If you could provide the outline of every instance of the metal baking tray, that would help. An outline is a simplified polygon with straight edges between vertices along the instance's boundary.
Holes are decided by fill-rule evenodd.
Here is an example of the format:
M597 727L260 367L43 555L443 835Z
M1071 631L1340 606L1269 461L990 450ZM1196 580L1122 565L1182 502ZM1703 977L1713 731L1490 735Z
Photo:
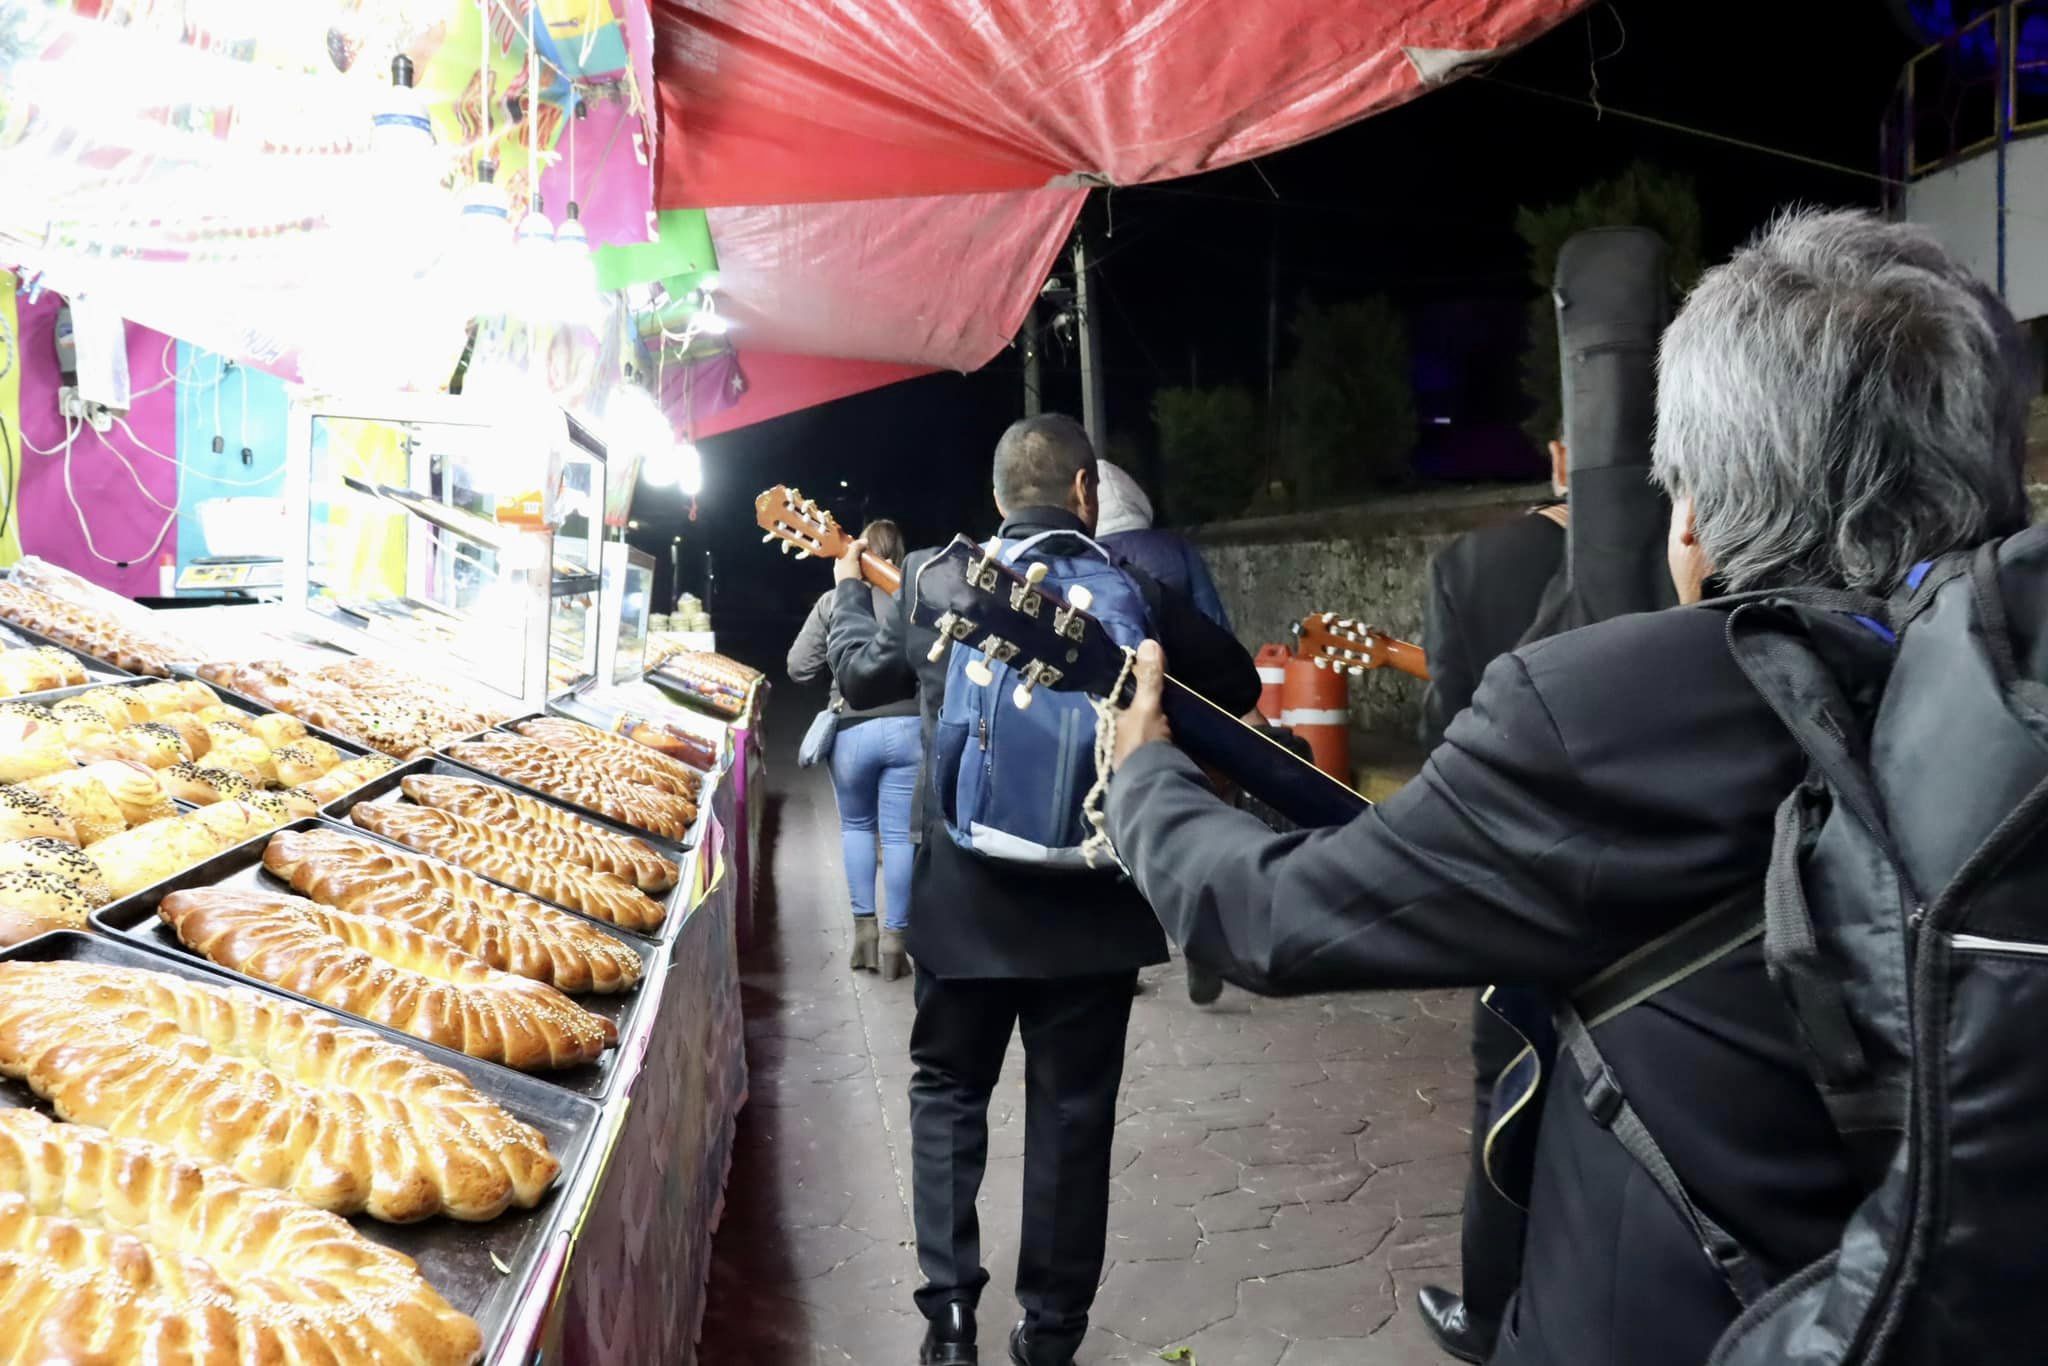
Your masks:
M266 871L261 858L272 831L199 863L172 878L115 901L92 913L94 927L176 959L206 962L218 972L337 1015L359 1020L354 1014L211 962L187 947L157 914L158 903L171 892L216 886L259 890L297 896L287 883ZM644 989L658 945L639 937L625 935L599 926L640 955L643 963L643 987L617 995L582 994L573 998L587 1010L615 1022L622 1042L634 1033L633 1026L645 1012L658 1009L658 1000ZM607 1095L621 1070L622 1048L608 1048L596 1063L563 1070L524 1073L493 1063L481 1064L594 1099ZM339 830L373 843L384 844L366 831L312 816L287 823L280 830Z
M699 819L681 840L656 834L609 817L566 798L464 762L445 749L437 749L433 757L461 771L461 775L482 779L542 800L601 826L642 840L672 860L694 845L699 836L704 808L699 804ZM514 720L534 719L530 716Z
M91 670L106 675L104 680L123 679L139 676L111 662L89 653L83 649L19 624L11 619L0 617L0 629L13 636L19 637L26 645L53 647L75 656ZM162 676L140 675L146 681L166 681Z
M425 758L409 762L324 806L320 812L334 821L367 836L382 838L356 825L349 815L358 804L415 805L402 791L402 780L415 775L450 776L470 781L480 781L478 773L440 758ZM670 915L653 935L620 927L541 896L470 870L480 877L572 915L576 915L632 939L659 940L673 921L686 877L679 877L678 885L658 899ZM556 799L538 795L535 799L591 822L609 833L645 843L652 849L656 846L637 831L576 812ZM500 778L483 777L486 785L518 790ZM669 856L666 850L658 850L664 858Z
M553 1186L533 1210L510 1209L496 1220L479 1224L438 1217L407 1226L383 1223L364 1215L349 1221L366 1238L414 1258L423 1276L455 1307L475 1319L485 1336L487 1361L494 1358L515 1322L527 1285L556 1240L554 1236L572 1212L563 1207L602 1123L599 1106L522 1074L478 1061L373 1023L348 1021L416 1049L427 1058L460 1071L481 1093L544 1135L563 1167ZM61 930L0 951L0 961L82 961L157 971L208 983L239 986L243 981L199 960L162 957L116 937ZM22 1082L0 1078L0 1107L47 1109ZM267 995L288 995L257 984Z

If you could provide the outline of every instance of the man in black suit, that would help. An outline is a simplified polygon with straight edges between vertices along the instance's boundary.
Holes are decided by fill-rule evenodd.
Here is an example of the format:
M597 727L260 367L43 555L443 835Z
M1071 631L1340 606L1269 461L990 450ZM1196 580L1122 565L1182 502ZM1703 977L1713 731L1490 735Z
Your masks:
M1160 649L1141 650L1137 696L1120 723L1108 816L1119 853L1177 941L1242 985L1269 993L1518 982L1568 992L1621 958L1734 897L1760 897L1778 807L1807 771L1801 752L1735 663L1724 641L1725 611L1703 602L1711 579L1732 591L1809 586L1888 595L1922 562L2016 531L2029 519L2022 474L2027 404L2034 390L2027 342L2001 301L1920 229L1853 214L1790 215L1703 280L1662 341L1653 472L1673 502L1667 556L1683 608L1610 619L1497 659L1416 782L1347 826L1279 837L1213 799L1194 765L1171 746L1157 703ZM1489 1360L1499 1366L1701 1363L1738 1312L1737 1288L1776 1284L1835 1248L1861 1193L1755 938L1593 1030L1607 1067L1589 1080L1564 1061L1544 1100L1520 1287ZM1621 1097L1659 1144L1693 1211L1723 1228L1740 1254L1712 1261L1687 1214L1614 1135Z
M1431 670L1421 730L1426 747L1435 751L1452 719L1467 708L1485 667L1520 644L1535 619L1553 577L1565 572L1568 462L1563 441L1550 441L1553 492L1559 500L1456 538L1431 558L1423 642ZM1493 1121L1492 1087L1524 1046L1523 1037L1484 1004L1483 994L1474 1000L1471 1048L1474 1066L1472 1149L1462 1217L1462 1297L1430 1285L1418 1292L1418 1305L1431 1334L1450 1355L1474 1364L1486 1360L1520 1273L1523 1227L1522 1209L1496 1189L1485 1168L1485 1138Z
M919 1360L937 1366L976 1362L975 1304L985 1283L975 1205L987 1158L986 1110L1014 1028L1026 1052L1026 1130L1017 1294L1027 1316L1010 1335L1009 1356L1019 1366L1068 1366L1084 1337L1104 1258L1111 1146L1127 1025L1138 968L1167 960L1161 928L1132 884L1118 872L1039 872L962 849L946 834L928 776L920 785L922 835L913 877L908 948L916 966L911 1107L914 1213L923 1286L915 1297L930 1326ZM948 669L929 652L939 637L909 620L910 589L931 551L908 556L895 610L878 621L858 571L858 545L834 569L840 583L827 645L833 673L848 704L865 709L915 693L921 698L927 766ZM1013 423L997 445L992 480L1004 540L1067 532L1078 551L1097 520L1097 459L1085 431L1069 416L1047 415ZM1261 689L1254 666L1237 640L1202 616L1189 600L1126 568L1143 592L1153 630L1175 650L1179 676L1235 716L1253 709Z

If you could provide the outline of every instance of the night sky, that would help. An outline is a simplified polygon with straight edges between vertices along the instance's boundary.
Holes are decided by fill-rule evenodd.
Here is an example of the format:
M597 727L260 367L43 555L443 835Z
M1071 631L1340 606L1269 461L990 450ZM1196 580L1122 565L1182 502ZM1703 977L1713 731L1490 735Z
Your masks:
M1096 192L1085 217L1101 266L1110 431L1151 449L1150 392L1161 385L1237 383L1265 391L1269 253L1277 256L1282 336L1293 301L1304 292L1326 302L1385 292L1405 311L1419 379L1418 412L1452 422L1426 425L1418 476L1537 478L1542 467L1517 432L1524 413L1517 372L1530 280L1513 221L1517 206L1553 203L1641 158L1694 177L1702 200L1707 261L1718 260L1784 204L1877 205L1878 127L1904 61L1915 49L1884 0L1616 0L1598 5L1492 69L1379 116L1246 166L1164 185ZM915 545L994 528L987 467L996 436L1022 411L1021 362L1014 348L974 375L932 375L704 441L705 487L696 523L685 522L679 501L642 490L633 540L667 560L672 536L682 534L683 586L702 593L705 550L715 555L720 625L749 613L798 611L829 581L821 566L789 564L752 531L752 496L776 481L799 485L855 527L867 516L896 516ZM1598 99L1627 111L1853 168L1851 175L1584 108L1596 82ZM1047 407L1079 413L1078 356L1049 334L1043 339Z

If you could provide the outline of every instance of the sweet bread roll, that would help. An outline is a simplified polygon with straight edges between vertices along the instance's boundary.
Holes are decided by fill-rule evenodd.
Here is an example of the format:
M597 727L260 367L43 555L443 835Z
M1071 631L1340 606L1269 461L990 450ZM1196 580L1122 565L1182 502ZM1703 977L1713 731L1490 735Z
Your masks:
M264 867L301 893L327 906L408 925L447 941L494 968L551 985L563 991L612 993L633 989L644 970L641 956L626 944L585 921L498 886L460 868L328 829L280 832L265 846Z
M308 748L308 741L302 740L271 751L271 757L279 782L287 787L296 787L318 779L335 766L336 759L323 757L319 751ZM332 753L331 747L321 746Z
M295 788L263 794L276 800L284 811L286 821L307 817L318 816L321 806L300 789Z
M95 779L103 785L121 811L127 825L131 827L176 814L176 809L163 789L156 771L145 765L131 761L111 760L87 765L73 774L60 774L30 783L31 787L62 802L51 790L61 785L76 783L85 778Z
M18 782L73 768L75 764L65 744L62 729L26 715L0 715L0 782Z
M138 695L139 688L105 686L88 690L69 699L101 711L116 728L123 724L139 724L150 720L150 710Z
M208 834L214 840L217 852L233 847L275 829L285 819L282 804L274 802L259 806L253 797L249 800L226 800L201 809L181 818Z
M161 773L161 778L165 790L175 799L203 807L224 800L246 799L256 791L254 785L241 775L194 763L175 765Z
M103 779L93 771L96 766L34 779L22 786L59 809L72 826L77 844L90 845L127 829L131 822ZM167 800L151 811L147 818L152 819L175 813Z
M201 708L218 704L218 698L211 688L197 681L169 681L143 685L132 690L148 711L148 719L159 719L176 714L190 714Z
M207 727L210 745L208 756L208 765L238 773L259 786L276 781L276 772L269 748L254 736L233 725L217 722Z
M449 756L461 763L583 806L613 821L671 839L684 839L697 813L695 805L686 798L616 778L561 749L533 739L507 734L484 740L459 743L448 748Z
M493 1219L511 1205L534 1207L560 1171L543 1135L505 1113L454 1070L429 1061L414 1049L310 1009L248 989L204 984L153 971L73 962L0 962L0 1074L23 1080L62 1117L220 1163L253 1184L287 1190L316 1208L404 1223L444 1213L466 1220Z
M131 725L109 736L90 738L74 748L78 758L86 761L125 760L142 764L152 769L162 769L193 760L192 749L174 727L162 722L148 722Z
M89 739L111 735L116 728L100 711L88 706L76 704L74 699L64 699L48 709L50 718L61 728L66 746L74 749ZM23 704L4 704L10 709Z
M50 838L73 844L82 843L79 832L69 816L53 801L25 786L8 784L0 786L0 840L18 840L34 838Z
M512 834L538 855L565 860L628 880L644 891L658 894L676 886L681 868L639 839L614 834L572 813L511 789L466 778L437 775L412 775L401 780L401 788L411 800Z
M68 652L50 647L0 649L0 689L10 695L60 688L86 682L87 678L81 662Z
M189 713L174 712L156 719L152 724L165 726L176 732L195 762L206 759L211 746L211 740L206 727Z
M74 927L69 921L0 905L0 948L12 947L42 934Z
M83 929L87 927L89 915L96 905L89 891L76 884L48 874L19 870L0 872L0 908L44 922L55 928Z
M297 718L286 714L273 712L255 717L248 722L249 731L272 750L288 745L299 744L310 737L305 723Z
M380 753L342 761L319 778L299 785L293 791L319 808L397 767L398 762Z
M95 907L112 898L106 894L98 867L88 855L77 847L59 840L44 838L33 838L0 845L0 872L25 872L56 877L79 885L93 900Z
M398 923L333 910L303 898L255 890L210 888L171 893L159 905L159 914L185 944L223 966L303 996L479 1058L527 1070L571 1067L595 1061L617 1038L612 1022L586 1011L550 986L494 970L447 941Z
M0 1111L0 1247L6 1248L5 1315L0 1317L0 1360L44 1363L320 1363L324 1366L467 1366L482 1354L483 1338L474 1322L451 1307L421 1276L411 1258L371 1242L338 1216L311 1208L287 1193L246 1183L222 1166L181 1157L165 1146L110 1135L90 1125L53 1122L31 1108Z
M240 799L267 819L271 829L297 818L300 813L294 804L287 803L279 792L257 790L250 793L247 797Z
M249 724L254 718L246 711L223 703L217 703L194 710L192 714L203 724L210 726L219 723L229 723L246 734L254 734Z
M56 701L50 709L69 730L75 728L79 735L110 733L133 723L125 706L103 696L93 700L87 700L90 694L81 694ZM102 693L108 690L93 690Z
M442 859L495 881L603 921L639 932L657 930L666 916L666 909L632 884L613 875L536 854L519 835L431 808L409 804L363 803L351 808L350 816L358 826L421 853Z
M227 848L209 829L195 823L197 817L176 816L151 822L94 844L86 852L97 866L114 897L123 897L171 877Z

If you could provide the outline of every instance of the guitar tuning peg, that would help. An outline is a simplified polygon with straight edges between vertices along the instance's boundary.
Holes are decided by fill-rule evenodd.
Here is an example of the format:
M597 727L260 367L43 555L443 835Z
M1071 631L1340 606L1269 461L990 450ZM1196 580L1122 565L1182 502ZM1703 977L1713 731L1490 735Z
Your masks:
M1034 685L1028 681L1018 683L1014 690L1012 700L1016 708L1020 710L1028 710L1032 704Z
M975 659L969 661L964 670L968 678L978 686L985 687L990 686L995 679L985 660Z
M941 635L933 644L927 653L928 661L935 664L943 659L951 642L950 637Z
M795 552L796 558L801 559L810 558L812 554L811 550L808 547L800 548Z
M1027 582L1035 587L1043 581L1048 571L1048 566L1042 562L1034 562L1027 569L1025 576Z
M763 534L762 538L762 543L770 543L777 539L773 532Z
M1334 613L1329 612L1325 612L1320 615L1320 620L1325 626L1329 625L1336 620Z
M1349 675L1355 677L1362 676L1365 671L1363 667L1356 665L1352 665L1348 670Z
M1328 659L1319 655L1313 659L1314 667L1320 670L1329 668L1329 663Z
M780 549L782 553L787 554L791 552L794 548L790 542L784 541L780 545Z
M1067 594L1068 603L1075 609L1085 612L1092 606L1092 592L1083 585L1076 585Z

